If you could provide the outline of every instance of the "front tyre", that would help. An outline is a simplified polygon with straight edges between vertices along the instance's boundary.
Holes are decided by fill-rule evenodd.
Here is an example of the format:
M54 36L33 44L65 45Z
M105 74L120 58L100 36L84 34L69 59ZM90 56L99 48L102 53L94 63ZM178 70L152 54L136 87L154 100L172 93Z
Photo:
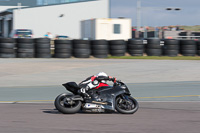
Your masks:
M120 96L116 98L115 105L116 110L120 113L125 114L132 114L136 112L138 110L139 106L138 102L132 97L130 96L124 95L126 96Z
M81 103L82 105L81 101L77 101L69 100L72 95L73 97L73 94L69 94L64 93L60 94L60 95L56 97L54 104L57 110L62 113L65 114L73 114L78 112L81 108Z

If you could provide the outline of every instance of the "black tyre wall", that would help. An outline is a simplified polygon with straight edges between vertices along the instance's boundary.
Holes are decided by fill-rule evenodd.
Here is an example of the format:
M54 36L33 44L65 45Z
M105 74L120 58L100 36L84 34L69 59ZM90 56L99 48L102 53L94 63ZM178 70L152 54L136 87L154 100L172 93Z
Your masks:
M25 53L17 53L17 57L20 58L31 58L35 57L35 54L34 53L30 53L26 52L27 53L23 52Z
M0 53L0 58L16 58L16 54L14 53L15 54L5 53Z
M55 44L54 55L55 58L70 58L72 54L72 41L70 40L55 40L54 43Z
M173 57L178 55L179 53L180 46L179 42L180 44L179 40L171 39L166 39L165 41L164 39L163 53L165 56L169 56Z
M72 41L70 40L60 40L62 39L58 40L60 39L54 41L55 44L72 44Z
M34 39L26 38L18 38L16 39L17 45L17 57L20 58L34 58L35 56L35 46Z
M193 40L180 40L180 45L196 45L196 42Z
M130 44L134 45L138 45L143 44L143 40L139 39L129 39L127 43Z
M179 45L180 43L180 41L179 40L171 39L165 39L164 41L164 45Z
M179 45L167 45L165 44L163 48L167 50L175 50L179 51L180 47Z
M147 55L150 56L161 56L162 54L162 48L160 44L160 39L156 38L149 38L151 39L147 39L146 52Z
M124 56L126 52L126 42L123 40L112 40L109 42L109 46L110 54L113 56Z
M108 56L109 50L109 46L108 41L104 40L92 40L91 43L92 55L97 58L106 58Z
M197 55L200 56L200 50L197 50Z
M0 43L0 48L8 48L12 49L16 47L16 44L14 43Z
M181 50L181 54L184 56L195 56L197 52L197 50Z
M17 46L17 48L21 48L30 49L35 49L35 44L33 43L18 43Z
M166 57L167 56L174 57L178 55L179 51L177 50L164 50L163 53Z
M198 41L196 42L197 46L197 55L200 56L200 41Z
M35 40L31 38L17 38L16 42L17 40L17 43L29 43L27 44L31 43L34 43Z
M15 43L15 39L13 38L0 38L0 43Z
M52 41L48 38L36 38L35 41L35 57L38 58L51 58L51 46L50 41Z
M200 50L200 41L196 41L197 49L198 50Z
M159 44L147 44L146 48L149 49L161 49L161 45Z
M148 38L147 40L147 44L155 44L160 45L160 39L158 38Z
M132 56L143 56L144 48L143 40L135 39L129 39L127 43L127 52Z
M161 56L162 54L162 49L147 49L146 52L147 55L150 56Z
M16 57L15 46L15 40L12 38L0 38L0 58L15 58Z
M35 41L36 44L50 44L50 41L52 41L48 38L36 38Z
M0 48L0 53L9 53L10 54L15 53L15 50L13 49L4 48Z
M73 56L77 58L89 58L91 53L90 45L90 41L88 40L73 40Z
M184 56L195 56L197 53L197 43L193 40L180 40L180 53Z
M71 53L55 53L54 56L56 58L70 58L71 57Z

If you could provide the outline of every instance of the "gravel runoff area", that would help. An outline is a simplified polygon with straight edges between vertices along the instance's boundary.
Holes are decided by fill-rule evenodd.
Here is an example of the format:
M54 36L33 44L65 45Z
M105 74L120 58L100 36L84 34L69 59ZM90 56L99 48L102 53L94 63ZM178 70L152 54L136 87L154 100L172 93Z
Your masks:
M165 82L188 81L200 81L200 61L190 60L140 60L118 59L72 59L74 58L66 59L18 59L0 59L0 87L25 86L37 86L58 85L70 81L80 82L87 77L102 71L106 72L109 75L116 77L120 79L126 83L136 83Z

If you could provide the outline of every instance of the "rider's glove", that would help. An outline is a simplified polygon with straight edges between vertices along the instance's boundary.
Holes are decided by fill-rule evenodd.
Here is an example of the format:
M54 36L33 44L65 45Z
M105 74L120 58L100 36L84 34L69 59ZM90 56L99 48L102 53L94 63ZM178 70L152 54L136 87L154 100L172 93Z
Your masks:
M117 81L115 77L113 77L109 76L109 81L113 81L115 84L116 82Z
M116 82L117 81L115 77L113 77L112 80L115 84Z
M108 80L111 81L112 81L112 77L110 76L108 76Z

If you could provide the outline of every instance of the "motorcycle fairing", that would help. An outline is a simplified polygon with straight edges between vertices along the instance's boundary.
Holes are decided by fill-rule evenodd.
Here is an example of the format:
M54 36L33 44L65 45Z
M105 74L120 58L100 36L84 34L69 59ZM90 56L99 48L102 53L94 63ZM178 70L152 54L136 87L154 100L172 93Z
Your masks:
M114 111L115 109L115 101L116 97L122 94L130 95L130 92L126 90L128 89L124 87L125 88L117 86L113 87L109 86L107 87L102 87L97 90L91 90L94 96L91 100L87 101L88 102L94 103L94 101L97 101L97 97L103 101L99 102L99 103L103 102L101 103L108 103L106 104L100 104L105 108L103 109L112 110ZM95 93L97 94L95 99Z

